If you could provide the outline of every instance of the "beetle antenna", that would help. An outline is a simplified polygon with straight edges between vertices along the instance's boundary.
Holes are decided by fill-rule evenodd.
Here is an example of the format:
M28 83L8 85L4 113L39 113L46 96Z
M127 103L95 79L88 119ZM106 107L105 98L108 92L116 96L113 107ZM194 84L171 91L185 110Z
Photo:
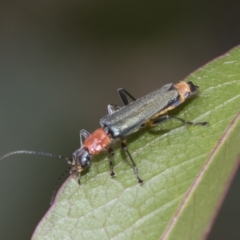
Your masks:
M71 168L72 167L68 167L61 175L57 180L54 186L50 202L50 206L52 205L56 197L57 191L60 185L60 183L67 173L69 173L69 172Z
M0 158L0 162L1 161L6 158L13 155L22 154L39 155L50 157L63 159L67 161L67 163L71 164L72 162L72 158L61 156L63 155L53 154L54 153L41 152L25 150L17 150L19 151L14 151L6 154Z

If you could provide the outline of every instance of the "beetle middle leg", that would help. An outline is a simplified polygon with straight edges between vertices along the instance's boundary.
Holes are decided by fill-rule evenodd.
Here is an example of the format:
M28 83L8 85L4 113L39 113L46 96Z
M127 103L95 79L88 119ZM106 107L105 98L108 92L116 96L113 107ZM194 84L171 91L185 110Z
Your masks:
M123 107L120 106L115 104L109 104L107 107L109 115L113 114L114 113Z
M139 176L137 167L129 151L125 140L121 140L121 145L122 149L126 152L132 164L132 165L134 172L135 175L137 179L139 184L142 184L143 182L143 181Z
M136 99L128 92L124 89L123 88L119 88L118 91L122 101L124 104L124 105L128 105L130 101L129 102L129 98L131 101L135 101Z
M130 101L129 102L129 98L131 101L135 101L136 99L129 93L124 89L123 88L119 88L118 91L121 99L124 104L124 105L128 105ZM113 114L114 113L123 107L115 104L109 104L107 107L109 115Z
M168 115L163 115L165 116L161 116L155 119L149 121L148 124L150 126L152 126L160 124L165 121L169 120L170 119L175 119L182 122L183 124L190 125L200 125L204 126L208 125L208 122L207 121L203 122L197 122L187 121L181 118L177 117L170 116Z
M136 101L136 99L128 92L124 89L123 88L119 88L118 91L121 99L124 104L124 105L128 105L130 103L129 98L132 101ZM109 115L113 114L113 113L122 108L121 106L114 104L109 104L107 107Z

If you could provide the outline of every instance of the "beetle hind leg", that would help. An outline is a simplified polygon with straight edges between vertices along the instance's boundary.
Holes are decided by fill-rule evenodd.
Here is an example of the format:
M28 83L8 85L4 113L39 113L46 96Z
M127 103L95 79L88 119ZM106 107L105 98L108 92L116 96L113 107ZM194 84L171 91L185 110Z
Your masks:
M169 117L180 121L184 124L189 125L200 125L204 126L208 125L208 122L207 121L203 122L197 122L187 121L181 118L177 117Z
M203 122L197 122L187 121L181 118L177 117L169 116L170 115L166 115L159 117L155 119L149 121L148 124L150 126L154 126L160 124L165 121L169 120L170 119L175 119L181 122L186 125L200 125L204 126L208 125L208 122L207 121Z

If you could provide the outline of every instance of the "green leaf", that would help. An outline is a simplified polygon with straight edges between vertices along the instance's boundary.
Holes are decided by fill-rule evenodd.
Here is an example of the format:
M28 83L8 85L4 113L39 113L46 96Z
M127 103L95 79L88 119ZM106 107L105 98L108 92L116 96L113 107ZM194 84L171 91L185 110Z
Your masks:
M192 81L200 87L200 94L175 109L171 114L193 121L209 121L209 126L183 126L174 120L165 123L152 129L143 129L127 138L128 146L138 167L140 175L144 181L143 186L138 185L126 155L117 147L115 158L115 171L118 175L114 178L109 177L109 165L106 152L94 159L91 168L81 177L82 185L79 186L75 177L70 177L61 188L53 205L35 230L33 239L145 239L201 239L209 228L229 181L236 169L240 150L239 146L240 138L240 46L228 53L204 66L189 76L185 81Z

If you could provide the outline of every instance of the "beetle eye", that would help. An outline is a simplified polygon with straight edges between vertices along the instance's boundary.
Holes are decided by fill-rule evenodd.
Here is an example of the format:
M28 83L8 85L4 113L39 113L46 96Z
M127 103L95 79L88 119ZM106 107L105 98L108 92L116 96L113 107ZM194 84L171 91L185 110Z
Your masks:
M79 159L80 164L83 169L89 166L90 164L90 159L89 154L85 156L82 156L80 160Z

